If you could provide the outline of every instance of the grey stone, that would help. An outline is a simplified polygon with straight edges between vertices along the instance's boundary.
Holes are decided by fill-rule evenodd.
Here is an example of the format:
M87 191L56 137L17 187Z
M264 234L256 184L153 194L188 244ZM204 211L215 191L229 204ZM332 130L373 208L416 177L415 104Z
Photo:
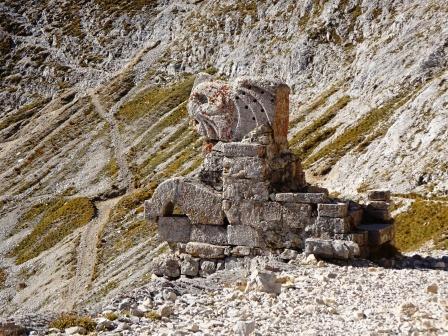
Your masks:
M242 336L248 336L254 333L255 329L255 322L254 320L250 320L248 321L239 321L235 324L234 329L235 335Z
M191 223L188 217L160 217L158 220L158 231L160 239L164 241L173 242L189 242L192 228Z
M99 331L110 331L116 329L117 325L112 321L109 320L105 318L100 318L102 319L97 320L96 330Z
M225 157L261 157L259 158L265 157L266 153L266 147L262 145L256 144L245 144L237 142L231 142L229 143L223 143L222 147L223 149L223 153Z
M367 231L368 235L368 239L369 245L375 245L373 246L381 245L388 242L392 241L394 237L394 226L391 224L363 224L358 227L358 229L363 231Z
M242 245L252 247L259 247L263 244L260 236L258 232L253 228L249 226L241 225L230 225L227 227L228 239L228 243L231 245Z
M262 181L268 178L269 171L266 160L259 158L255 157L244 157L240 158L224 158L223 163L223 176L230 178L239 179L249 179L258 181Z
M248 256L251 254L251 248L247 246L235 246L235 247L231 249L231 255L239 257Z
M342 218L346 217L348 213L348 205L345 203L339 203L335 204L318 204L318 215L321 217L325 217Z
M315 227L316 225L316 231L320 234L325 232L326 233L348 233L350 230L350 221L348 217L342 218L320 217L319 216L316 220Z
M213 259L217 259L224 258L225 254L226 246L219 246L206 243L188 242L186 248L186 252L194 257Z
M74 326L76 327L70 327L65 329L65 334L68 335L74 335L78 334L81 335L85 335L87 334L87 330L83 327L79 326Z
M173 313L174 310L172 304L164 304L158 308L158 314L162 317L170 317Z
M327 258L350 259L356 256L359 256L360 252L359 246L355 243L350 241L334 240L327 240L316 238L308 238L305 242L305 253L308 255L313 254L320 257Z
M178 278L180 275L180 264L178 259L176 258L170 257L164 261L164 265L163 272L164 275L170 278Z
M190 241L195 242L209 243L216 245L227 245L227 230L225 226L203 225L194 225L191 230Z
M367 194L368 200L375 201L390 201L391 193L389 190L369 190Z
M392 219L390 212L388 208L383 209L379 208L375 208L369 204L366 208L364 212L364 218L366 222L370 222L370 223L374 222L387 223L391 221Z
M182 275L191 276L193 277L198 275L199 271L199 260L191 257L190 255L186 254L185 256L184 254L180 264L181 266L181 273Z
M257 291L274 294L281 294L281 284L277 280L275 273L269 272L262 272L255 270L250 276L248 280L245 292L253 291Z
M158 186L150 200L145 202L145 216L149 219L156 219L160 217L167 217L172 215L174 208L177 207L184 214L188 216L192 224L200 224L204 223L216 225L224 225L224 219L222 209L222 198L221 194L212 188L202 183L198 180L183 178L173 178L162 183Z
M328 196L324 193L278 193L276 194L275 195L274 200L279 202L298 203L309 203L311 204L324 203L328 201Z
M353 228L355 228L359 226L362 222L364 212L363 209L359 208L355 208L357 209L349 209L348 216L349 216L351 220L351 224Z
M207 260L204 260L200 262L200 268L199 275L203 277L214 273L215 271L216 273L216 262Z
M325 240L317 238L309 238L305 240L305 254L308 255L313 254L313 255L322 257L331 258L333 257L333 252L332 241L328 240Z
M192 91L188 105L188 111L191 117L198 122L198 131L201 135L210 140L220 140L226 142L241 141L246 134L261 125L266 125L272 128L274 138L276 143L286 145L289 116L289 87L280 81L265 80L257 78L242 77L229 84L221 81L209 81L198 84Z
M227 178L229 177L223 177L223 198L227 200L236 201L246 200L267 201L269 198L269 191L270 187L268 182L255 182L250 180Z
M356 243L360 246L363 246L368 244L368 232L366 231L356 231L358 232L353 232L346 234L335 234L334 237L335 239L342 240L351 241Z
M284 260L290 260L294 259L298 256L298 252L294 250L290 249L285 249L280 255L279 257Z
M286 226L290 228L298 228L302 229L307 226L312 224L312 209L311 205L307 204L293 203L284 203L282 209L283 214L282 215L283 221Z

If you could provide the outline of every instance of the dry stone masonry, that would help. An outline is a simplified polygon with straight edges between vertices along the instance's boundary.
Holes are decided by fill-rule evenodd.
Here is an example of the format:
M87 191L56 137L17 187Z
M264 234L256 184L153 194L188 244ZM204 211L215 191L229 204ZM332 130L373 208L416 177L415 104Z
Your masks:
M393 223L389 211L390 191L372 191L367 194L368 202L364 204L329 197L328 190L307 184L300 160L289 150L287 139L289 116L289 86L279 81L254 78L240 78L231 83L213 80L208 75L200 75L195 84L188 105L189 114L195 121L198 131L204 138L203 152L205 157L197 177L189 178L183 177L169 179L158 186L151 200L145 201L145 214L147 219L157 221L160 239L170 243L176 253L160 263L158 273L173 278L183 275L190 276L205 276L231 264L236 258L273 253L288 257L296 255L295 251L300 250L324 258L350 259L356 257L365 257L385 244L393 243L394 233Z

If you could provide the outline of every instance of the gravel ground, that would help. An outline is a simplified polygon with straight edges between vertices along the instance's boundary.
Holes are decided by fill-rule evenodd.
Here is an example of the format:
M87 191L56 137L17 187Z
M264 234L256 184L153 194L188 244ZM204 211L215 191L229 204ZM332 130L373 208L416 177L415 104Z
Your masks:
M144 287L116 297L96 315L98 334L104 335L327 335L448 335L448 269L408 268L414 259L416 266L421 265L421 257L407 258L396 262L397 268L384 268L365 260L334 264L300 256L286 264L277 260L259 258L250 262L251 268L239 268L218 272L208 278L184 279L170 281L156 277ZM117 318L112 322L100 316L115 313ZM447 258L440 253L433 259L444 262ZM66 330L65 333L76 332L76 330ZM280 294L273 293L279 288Z

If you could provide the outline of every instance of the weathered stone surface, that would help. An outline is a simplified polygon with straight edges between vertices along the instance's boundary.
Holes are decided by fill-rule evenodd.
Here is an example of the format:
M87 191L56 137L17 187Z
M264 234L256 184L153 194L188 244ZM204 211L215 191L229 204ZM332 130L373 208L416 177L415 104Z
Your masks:
M316 238L308 238L305 242L305 252L307 255L312 254L325 258L349 259L359 255L360 252L359 247L356 243L350 241L334 240L327 240Z
M186 246L186 252L194 257L204 258L211 259L215 259L224 258L226 246L221 246L205 243L189 242Z
M363 218L364 212L365 211L361 208L360 207L356 208L349 208L348 216L349 216L351 220L351 224L352 228L354 228L358 227L361 223Z
M225 226L203 225L192 225L190 240L193 242L197 242L208 243L216 245L227 245L227 230Z
M311 204L324 203L328 201L328 196L324 193L278 193L276 194L275 195L274 200L279 202L298 203L309 203Z
M335 239L342 240L352 241L356 243L360 246L362 246L367 245L368 241L368 235L367 231L359 231L357 232L353 232L346 234L335 234L334 237Z
M266 272L254 271L250 276L246 286L245 292L253 291L257 291L274 294L281 294L281 283L277 279L275 273L270 272Z
M223 175L230 178L241 179L248 179L262 181L268 178L269 170L266 160L260 158L254 157L244 157L240 158L223 158Z
M186 254L182 256L182 259L180 264L181 268L181 273L182 275L191 276L193 277L198 275L199 273L199 260L194 258L187 254Z
M350 221L348 217L342 218L320 217L319 216L316 220L315 224L316 230L319 233L323 232L332 233L348 233L350 230Z
M269 198L269 192L270 188L268 182L256 182L248 180L240 179L235 179L224 177L223 180L223 198L228 200L235 201L248 200L267 201Z
M391 194L389 190L370 190L367 195L369 201L390 201Z
M367 231L368 235L368 239L369 245L381 245L388 242L393 240L394 236L394 228L392 224L363 224L358 227L359 230Z
M202 165L198 175L200 180L206 184L209 185L218 190L222 190L222 184L223 162L223 154L215 147L219 148L221 143L214 146L211 152L206 154Z
M222 211L222 198L220 193L194 179L178 178L174 178L166 181L159 185L150 200L145 202L145 217L151 219L156 219L160 217L171 215L175 206L179 208L182 212L188 216L193 224L200 224L204 223L216 225L224 225L224 219Z
M238 257L249 256L251 253L251 248L246 246L235 246L235 247L231 249L231 255L234 256Z
M296 258L298 254L298 252L294 250L290 249L285 249L280 255L279 257L284 260L291 260Z
M360 255L360 250L358 244L354 242L350 241L335 240L332 242L333 250L333 256L334 258L343 259L350 259Z
M318 204L318 215L321 217L325 217L342 218L346 217L348 213L348 205L345 203L339 203L335 204Z
M207 260L204 260L200 262L200 266L199 275L203 277L212 274L216 271L216 262Z
M391 221L392 219L390 212L388 208L388 204L384 202L370 202L366 207L364 213L364 218L366 222L381 222L386 223Z
M256 78L241 77L230 84L220 81L209 81L198 84L192 91L188 105L188 112L198 123L198 133L212 140L239 141L253 129L260 125L269 125L273 130L275 141L280 144L287 144L287 136L289 116L289 87L282 82L272 81Z
M258 232L253 228L249 226L241 225L230 225L227 227L228 237L228 243L231 245L242 245L250 247L260 247L262 244L261 238Z
M283 203L282 208L282 215L283 221L286 226L290 228L299 228L303 229L307 226L312 224L312 209L311 205L307 204L295 203Z
M258 144L245 143L235 142L228 143L223 143L222 146L224 156L229 158L238 157L257 157L261 158L265 157L266 153L266 146Z
M192 228L191 223L188 217L160 217L158 223L158 228L159 238L164 241L173 242L185 242L185 243L190 241L191 229Z

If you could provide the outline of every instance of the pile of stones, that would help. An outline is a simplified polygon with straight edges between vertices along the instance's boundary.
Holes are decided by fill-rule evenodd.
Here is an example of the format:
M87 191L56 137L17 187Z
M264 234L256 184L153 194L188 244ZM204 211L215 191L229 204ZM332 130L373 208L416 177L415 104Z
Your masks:
M196 81L188 105L189 114L196 122L198 131L204 138L203 154L204 160L197 177L169 179L158 186L151 199L145 202L146 219L157 221L159 238L170 243L174 253L168 258L161 261L155 273L174 278L184 275L189 276L204 276L231 265L235 258L263 255L281 255L294 257L298 250L324 258L350 259L356 257L368 257L371 252L393 242L394 234L393 222L389 210L391 192L378 190L369 191L367 203L363 204L329 197L328 190L307 184L300 160L289 150L287 139L289 116L289 89L287 85L277 81L255 78L240 78L231 83L213 80L205 74Z

